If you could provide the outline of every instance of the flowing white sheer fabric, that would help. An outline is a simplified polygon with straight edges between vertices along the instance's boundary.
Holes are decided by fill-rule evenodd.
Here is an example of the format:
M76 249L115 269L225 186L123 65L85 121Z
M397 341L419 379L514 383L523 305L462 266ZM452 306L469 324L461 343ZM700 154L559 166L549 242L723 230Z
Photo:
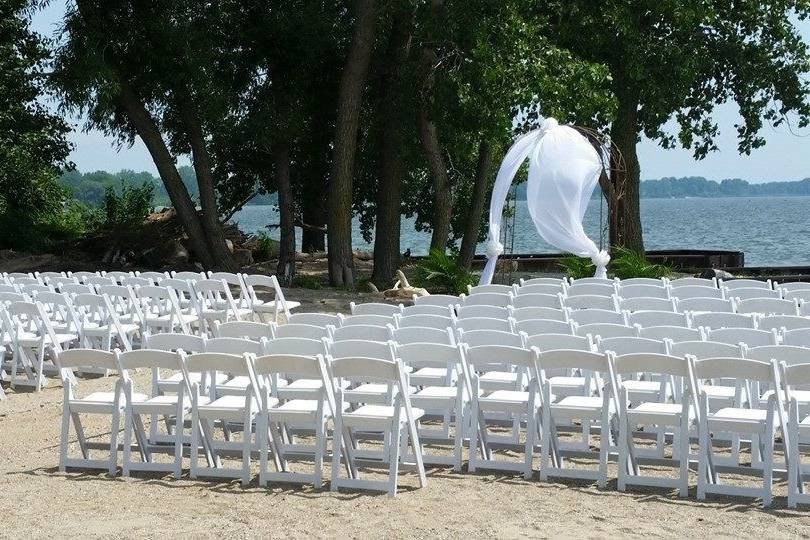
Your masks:
M509 189L518 170L526 159L530 159L527 192L527 202L530 215L539 233L544 240L560 250L582 256L590 257L596 266L595 277L606 277L606 267L611 257L604 251L600 251L596 245L585 233L582 222L589 201L597 184L602 168L600 156L583 135L570 127L559 125L555 119L547 118L541 127L518 138L506 155L498 173L491 198L489 218L489 232L486 251L487 261L480 283L487 284L492 281L498 257L503 253L503 245L499 242L503 210Z

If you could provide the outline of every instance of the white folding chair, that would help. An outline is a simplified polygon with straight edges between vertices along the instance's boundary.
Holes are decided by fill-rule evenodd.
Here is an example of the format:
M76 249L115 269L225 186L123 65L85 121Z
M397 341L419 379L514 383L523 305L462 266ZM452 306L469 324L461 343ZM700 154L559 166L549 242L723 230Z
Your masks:
M383 316L385 315L354 315L346 316L339 314L338 316L341 318L342 322L341 326L345 327L357 325L386 326L394 323L394 319L393 315Z
M288 337L293 337L313 339L319 340L330 336L328 328L324 327L307 324L302 324L292 323L281 325L271 323L272 338L276 339Z
M785 345L791 345L810 348L810 329L803 329L788 330L783 333L782 342Z
M478 425L476 429L471 429L468 471L473 472L478 468L493 469L521 472L527 480L533 475L532 462L538 431L538 414L540 407L538 388L538 379L537 356L533 350L502 345L483 345L479 346L464 346L463 350L470 374L472 401L470 416ZM512 419L514 428L519 430L523 420L526 424L525 445L513 444L510 449L516 450L520 445L524 454L522 461L499 459L494 457L490 441L491 437L487 434L486 415L503 415L507 420ZM526 391L522 385L513 389L488 389L481 381L478 372L491 363L494 357L511 372L522 374L526 379ZM519 433L515 433L515 443L519 443Z
M567 297L584 296L611 297L617 293L617 288L615 284L587 283L582 284L576 283L566 288L565 294Z
M337 314L317 313L297 313L291 315L288 319L287 323L306 324L323 327L332 326L338 327L342 326L342 320Z
M753 313L765 315L799 315L799 305L797 299L788 300L773 298L756 298L754 299L742 300L738 302L737 309L738 313Z
M718 282L716 278L683 277L675 279L669 281L669 286L673 289L691 286L701 286L713 288L718 288ZM672 295L675 295L674 291Z
M586 311L596 309L607 311L617 311L618 307L615 295L609 296L581 295L583 296L569 296L562 298L563 307L576 311Z
M702 328L688 328L680 326L650 326L639 328L639 337L650 339L659 340L667 339L675 343L686 341L700 341L705 340L705 334Z
M160 287L170 288L176 299L180 311L183 315L189 326L195 326L200 327L200 315L201 307L199 295L195 287L195 281L171 278L160 280Z
M390 339L390 326L362 325L354 325L336 328L332 327L327 327L329 334L329 340L334 342L360 340L380 342L385 342Z
M799 503L810 504L810 493L806 492L805 482L808 475L808 466L802 463L802 450L806 450L807 442L810 438L810 417L807 412L807 407L803 405L797 397L794 388L808 388L810 384L810 362L788 366L783 364L781 370L787 408L785 438L787 442L788 476L788 508L795 508Z
M201 280L206 279L206 275L202 272L184 271L179 272L171 271L169 276L173 279L176 279L186 281L190 281L194 283Z
M670 290L661 283L657 285L642 284L626 285L621 281L618 287L618 296L624 299L649 298L664 299L670 299Z
M681 312L700 313L735 313L736 309L735 299L707 298L697 297L699 298L689 298L680 300L676 303L677 311Z
M107 470L109 475L115 475L117 468L118 437L120 426L120 418L123 411L123 402L120 390L120 381L111 382L111 391L97 391L80 398L75 393L75 383L71 375L72 369L89 367L99 370L110 371L119 369L115 354L108 351L81 349L73 349L58 352L57 364L63 369L63 398L59 468L60 472L65 472L67 468L83 468ZM109 445L94 445L90 443L80 417L88 414L111 416ZM81 457L71 457L69 451L71 422L77 437ZM108 452L106 458L99 459L91 457L91 450L98 450L99 446ZM133 399L146 399L144 395L133 395Z
M691 315L692 327L702 327L706 329L737 328L745 328L752 329L756 328L756 320L753 316L745 314L716 312L706 313L693 313Z
M680 300L683 300L697 298L711 298L724 299L724 289L719 289L712 286L691 285L687 286L682 286L671 289L671 296Z
M515 331L524 333L528 336L543 334L567 334L576 335L577 324L572 321L567 321L569 322L547 319L530 319L514 323Z
M461 319L456 321L456 328L463 329L466 331L485 330L496 330L506 332L514 332L514 327L512 319L500 319L484 317L474 317Z
M255 357L265 354L268 341L265 337L255 340L240 338L224 337L220 337L206 340L206 353L219 353L240 356L247 354ZM218 396L236 395L241 396L250 390L252 381L250 377L242 375L240 376L234 376L223 382L216 382L214 393Z
M533 284L520 286L514 285L514 293L515 297L533 294L537 294L556 297L561 293L565 293L565 288L563 287L562 282L555 284Z
M783 298L789 300L798 300L801 306L809 301L810 301L810 284L806 284L804 285L809 288L801 289L796 289L790 290L784 289L780 289Z
M569 312L569 318L574 321L580 326L590 324L610 324L627 325L627 314L623 312L612 311L600 309L585 309L583 310L577 310Z
M414 295L413 299L414 305L428 305L444 307L454 306L460 303L461 297L449 295L436 295L418 296Z
M286 319L289 321L291 314L291 310L301 306L300 302L292 300L288 300L284 294L276 276L255 275L241 274L249 295L251 309L263 320L264 315L271 312L275 315L273 320L277 322L279 313L284 313ZM273 290L274 295L273 300L260 300L256 288L262 288L267 291Z
M86 283L86 280L100 276L99 272L81 271L76 272L69 272L68 275L69 278L75 278L78 282L83 284Z
M775 330L770 331L747 328L721 328L707 331L707 340L735 345L738 344L743 344L749 347L755 347L767 345L778 345L778 336Z
M780 427L781 419L777 417L777 410L783 410L781 392L775 392L772 399L765 404L760 403L756 394L749 395L746 404L738 397L731 406L712 411L709 405L708 395L702 391L702 379L732 378L742 384L750 383L757 384L766 383L775 388L779 387L776 363L736 358L709 358L694 362L694 370L697 381L698 395L699 440L700 446L697 493L698 500L705 500L707 493L761 498L764 507L770 506L772 498L773 455L776 430ZM750 474L756 471L755 467L735 467L721 466L715 463L712 434L717 432L730 433L751 438L752 463L762 461L762 487L755 487L721 484L719 473L733 470Z
M401 315L405 317L417 315L434 315L446 317L454 315L453 309L449 306L420 305L404 306L400 303Z
M756 287L749 288L724 289L726 297L735 298L739 307L740 301L756 299L781 299L781 291Z
M272 339L274 336L273 327L269 324L252 321L233 321L222 323L215 321L214 335L219 338L240 338L258 341L262 339Z
M569 281L570 285L593 284L598 284L603 285L614 286L619 280L616 278L606 278L589 277L585 278L574 279L572 277Z
M177 479L182 476L183 432L184 421L191 408L190 390L185 383L177 385L177 394L167 395L158 393L158 388L153 386L150 397L135 393L135 383L129 375L129 370L147 368L153 371L168 370L175 372L182 372L181 358L179 353L159 350L142 349L125 352L115 351L121 372L121 380L125 421L124 428L122 476L127 477L132 470L145 471L172 472ZM150 443L142 419L142 415L150 415L153 420L159 415L166 418L166 432L161 439L174 442L172 446L167 447ZM155 451L169 451L174 459L167 463L154 460ZM133 431L140 457L140 461L133 460L131 447ZM157 433L156 427L151 440L155 442Z
M398 316L394 315L394 328L421 327L441 329L454 328L457 322L454 317L435 315L420 315Z
M513 290L513 287L509 285L495 284L488 284L486 285L478 285L476 286L468 285L467 290L469 295L488 293L507 294L511 294Z
M421 488L427 484L422 454L422 449L416 425L417 420L423 415L423 411L411 406L408 385L402 363L378 357L365 357L365 351L355 342L344 355L332 359L330 363L332 375L336 380L335 390L336 396L334 436L343 440L343 444L333 444L331 490L338 491L341 487L385 491L392 497L396 494L399 466L403 462L408 444L411 446ZM357 432L377 432L383 435L384 446L379 462L388 465L388 479L384 481L361 479L354 461L357 455L355 437ZM363 399L363 393L356 390L344 390L344 379L363 387L363 383L377 385L381 384L390 388L391 402L384 404L373 404ZM340 473L341 458L347 460L348 469L355 471L354 477L342 477ZM344 408L344 403L360 405L356 408ZM345 453L342 448L351 449L349 453ZM350 353L356 346L357 354Z
M733 290L744 288L750 288L773 289L772 282L770 279L766 280L746 279L734 279L730 280L718 280L718 287Z
M110 271L108 272L102 272L102 276L113 279L117 284L123 284L122 281L124 278L134 277L134 272L118 271Z
M115 345L128 351L132 349L131 338L141 330L137 325L133 324L125 326L120 321L116 312L113 308L108 297L95 294L78 294L73 300L74 307L80 320L80 329L79 336L83 347L112 351Z
M215 320L221 323L233 320L249 320L253 313L250 309L237 306L229 286L225 280L209 279L202 279L193 284L198 294L198 300L201 329L212 335Z
M463 306L495 306L505 308L512 303L513 296L511 292L507 293L490 293L482 292L467 296L463 294L460 295L458 303Z
M84 284L96 287L111 285L115 285L119 284L111 277L99 276L87 276L83 281Z
M632 312L647 311L657 311L676 312L676 300L673 298L666 299L662 298L649 298L645 297L629 298L618 297L617 303L620 310Z
M528 279L520 278L519 283L521 287L528 286L526 285L542 284L553 285L562 287L567 286L567 281L563 278L554 278L540 277L538 278L532 278Z
M259 412L257 398L260 394L247 354L241 355L208 352L188 355L180 351L186 382L190 387L192 404L190 478L195 479L199 477L240 478L243 486L249 483L251 476L251 451L254 446L253 427L254 421ZM210 395L202 395L199 382L191 378L190 374L207 375L208 380L216 380L218 373L233 377L246 378L250 381L242 395L229 394L220 397L216 392L216 385L212 385ZM222 456L223 451L236 451L241 453L241 467L237 469L223 465ZM218 422L226 439L221 441L214 440L214 427ZM242 426L242 441L233 440L234 426ZM199 464L199 450L202 445L206 455L207 467Z
M553 308L558 310L562 309L562 297L560 293L552 295L553 294L542 294L534 293L532 294L521 294L513 298L512 301L511 307L515 309L526 308Z
M134 276L138 277L152 280L153 284L159 284L161 280L171 277L168 273L164 272L147 271L143 272L136 271Z
M635 285L640 285L660 287L664 287L668 286L669 282L668 278L664 277L658 278L650 278L638 277L636 278L631 278L623 279L619 280L619 287Z
M810 283L804 282L785 282L783 283L773 282L773 289L781 289L784 291L789 291L810 289Z
M401 309L399 305L373 302L357 304L354 302L350 302L350 311L352 316L361 315L378 315L388 317L394 316L396 314L401 314Z
M60 281L57 285L58 291L72 298L79 294L93 294L96 292L95 287L91 285L70 282L64 283Z
M432 343L450 345L456 345L455 335L452 328L441 329L437 328L412 326L403 328L391 328L391 339L396 343L400 345L415 343ZM417 386L423 384L416 379L422 376L417 372L410 375L412 382ZM438 373L438 377L443 377L444 372L440 370L427 369L425 373L429 372L434 374Z
M140 302L145 324L144 334L148 332L154 334L163 332L172 333L179 330L182 334L190 334L190 324L200 321L198 315L182 312L177 298L172 288L158 286L138 287L135 293Z
M614 385L618 392L619 435L617 440L618 450L618 490L625 491L627 484L660 487L678 487L681 498L688 496L690 429L693 417L691 411L696 409L696 402L693 398L692 387L693 376L690 363L686 358L654 353L632 353L616 356L613 360L616 381ZM671 428L673 435L673 458L669 461L678 467L679 475L677 479L656 475L642 474L640 467L647 459L639 453L635 445L634 434L638 425L653 426L659 433L660 451L663 458L664 429ZM634 388L628 384L637 383L640 374L654 376L661 384L657 395L644 400L634 396ZM670 379L677 379L682 391L680 400L670 403L659 398L667 394L665 386ZM661 465L661 458L655 458L654 464Z
M769 315L758 320L757 328L764 330L776 330L781 334L789 330L804 329L810 329L810 319L806 317L791 315Z
M123 331L127 334L131 342L135 341L136 336L138 341L142 341L142 333L145 326L145 322L141 307L133 289L129 286L121 285L108 285L98 287L98 293L103 296L107 297L110 306L116 315Z
M627 314L628 325L637 326L641 328L656 326L665 326L690 327L690 321L688 315L683 313L678 313L667 311L641 311Z
M148 333L144 335L143 349L168 351L173 352L181 349L188 354L205 352L206 342L206 336L196 336L179 333L160 333L152 335ZM167 377L163 376L160 369L153 369L152 374L152 386L156 395L177 394L185 380L183 373L179 369ZM196 378L192 375L193 382L201 384L202 380L200 376ZM224 383L226 379L223 375L217 382ZM203 390L207 393L207 386L203 384ZM154 433L149 438L154 439ZM152 425L157 424L153 420Z
M607 482L607 463L610 449L615 447L614 437L610 427L610 420L615 410L611 396L617 395L609 387L603 391L601 384L596 384L596 395L570 395L559 398L552 393L552 387L545 371L578 370L595 374L598 381L604 380L607 385L611 386L613 378L610 373L610 361L607 355L598 352L565 350L550 350L539 353L540 379L542 401L541 414L542 437L540 479L545 481L550 477L562 477L597 480L598 487L604 487ZM598 456L598 470L566 467L565 456L573 452L580 457L585 453L593 456L593 452L563 449L558 434L557 423L571 424L575 419L590 425L598 424L600 428L600 438Z
M456 319L474 318L482 318L507 319L509 316L509 309L503 307L479 305L481 306L460 306L457 310Z
M580 336L590 336L595 340L602 338L623 337L638 337L638 328L633 326L609 323L593 323L579 326L576 329L576 334Z

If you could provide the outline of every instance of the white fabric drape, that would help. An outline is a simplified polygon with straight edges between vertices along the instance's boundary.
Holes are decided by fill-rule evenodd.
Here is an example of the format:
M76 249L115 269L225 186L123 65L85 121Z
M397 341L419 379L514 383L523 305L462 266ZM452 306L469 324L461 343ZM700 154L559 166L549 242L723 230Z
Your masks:
M480 283L487 284L492 281L498 257L504 252L500 237L503 210L508 192L515 175L525 160L530 159L527 192L527 203L530 215L541 237L551 245L563 251L586 257L590 257L596 266L595 277L606 277L606 267L610 258L606 251L600 251L596 245L585 233L582 222L589 201L598 182L602 169L600 156L583 135L570 127L560 125L552 118L547 118L541 128L521 136L508 151L499 170L493 190L490 206L489 221L489 232L486 251L487 261Z

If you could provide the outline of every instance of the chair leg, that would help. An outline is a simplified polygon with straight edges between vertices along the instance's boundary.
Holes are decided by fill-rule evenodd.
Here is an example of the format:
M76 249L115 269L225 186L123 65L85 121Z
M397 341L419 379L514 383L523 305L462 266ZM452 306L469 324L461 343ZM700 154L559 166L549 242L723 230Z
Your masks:
M121 409L116 406L113 411L112 417L109 465L108 471L110 476L115 476L117 469L118 436L120 427L120 419Z
M798 441L799 435L798 430L790 429L790 449L788 453L788 508L796 508L797 502L799 491L799 486L801 482L801 455L799 452L799 445ZM789 426L793 422L792 418L788 422Z
M323 480L323 467L326 439L326 419L322 417L318 419L316 427L315 456L314 457L314 472L313 483L314 487L318 489L322 488Z
M688 418L685 418L675 433L678 439L680 465L680 486L679 495L687 498L689 489L689 457L690 453L689 434L689 427Z
M63 407L60 446L60 455L59 472L65 472L68 455L69 432L70 420L70 416L69 407L66 399Z
M548 480L548 473L549 465L552 449L552 442L551 425L552 421L547 403L541 408L542 420L541 425L542 429L541 462L539 474L540 479L544 481Z
M763 466L763 507L767 507L771 505L773 496L773 472L774 436L774 430L770 425L767 431L769 435L767 441L763 441L765 445L763 460L764 461Z
M706 494L706 485L709 481L709 477L714 475L710 469L708 463L711 450L711 442L708 436L708 428L702 421L699 427L699 449L698 456L699 464L698 469L697 500L705 500Z
M123 448L122 473L123 477L129 477L129 467L131 460L132 421L132 412L130 408L125 409L124 429Z
M334 419L333 445L332 452L331 480L330 491L338 491L339 469L340 469L341 451L344 444L352 444L344 438L342 417L339 406ZM347 455L345 460L350 461L351 457Z
M630 459L628 445L633 443L629 440L627 421L626 415L622 414L619 419L619 434L617 442L618 450L617 483L617 487L620 492L626 491L626 481L629 473L628 468L628 463Z
M533 475L533 467L532 469L533 458L536 427L536 416L538 412L533 403L530 402L527 414L527 427L525 447L524 451L525 453L524 460L525 464L524 477L528 481Z
M389 450L388 454L389 460L389 476L388 480L389 484L388 493L392 498L396 495L398 471L399 467L400 439L402 435L401 430L402 424L397 417L394 421L395 425L391 431L389 441Z

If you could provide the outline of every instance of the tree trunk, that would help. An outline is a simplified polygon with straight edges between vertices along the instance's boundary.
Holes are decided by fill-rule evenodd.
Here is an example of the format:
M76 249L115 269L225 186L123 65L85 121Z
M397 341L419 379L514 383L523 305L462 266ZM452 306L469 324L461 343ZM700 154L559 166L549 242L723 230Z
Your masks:
M374 266L371 279L379 288L386 288L393 280L394 275L400 265L401 207L401 192L404 167L402 160L403 135L401 127L404 120L402 113L402 79L401 72L409 54L413 15L406 2L395 7L394 21L387 51L383 62L382 75L382 94L378 112L380 126L378 163L379 179L377 186L374 255Z
M638 131L638 97L632 92L620 88L616 93L619 102L617 114L611 128L611 137L614 147L611 158L613 171L616 177L612 199L613 206L610 210L611 218L611 245L624 247L639 252L644 252L639 202L640 192L640 168L637 153Z
M306 253L321 252L326 250L325 240L326 236L323 230L319 230L326 225L325 203L322 192L312 193L302 201L302 216L303 220L302 235L302 251Z
M220 223L213 176L210 158L202 129L197 117L189 103L181 104L183 118L192 151L192 161L199 189L202 214L202 222L216 267L221 270L235 273L239 269L226 243L224 234Z
M354 286L354 264L352 250L352 186L360 110L365 82L374 42L376 11L375 0L355 0L354 33L340 82L332 165L328 193L327 231L328 239L328 261L330 283L334 286Z
M434 205L432 219L432 234L430 248L445 251L450 231L450 224L453 206L452 192L446 165L442 153L437 128L431 117L431 111L435 78L433 70L437 60L434 50L424 50L423 55L423 67L428 70L424 86L424 95L420 105L419 116L419 128L421 141L432 179L434 198Z
M278 199L280 219L280 240L279 259L276 273L283 284L288 285L295 276L295 246L294 208L290 177L290 148L288 143L280 141L274 144L274 156L278 194Z
M492 159L491 147L488 141L482 139L479 144L478 157L472 196L460 250L460 263L464 268L469 269L474 258L480 227L481 216L484 210L486 199L486 193L488 185Z
M186 234L188 235L196 258L206 268L213 268L215 264L206 240L206 235L198 216L195 206L177 170L175 161L168 148L156 123L129 85L120 79L118 83L119 91L118 101L126 113L128 119L148 149L166 189L168 195Z

